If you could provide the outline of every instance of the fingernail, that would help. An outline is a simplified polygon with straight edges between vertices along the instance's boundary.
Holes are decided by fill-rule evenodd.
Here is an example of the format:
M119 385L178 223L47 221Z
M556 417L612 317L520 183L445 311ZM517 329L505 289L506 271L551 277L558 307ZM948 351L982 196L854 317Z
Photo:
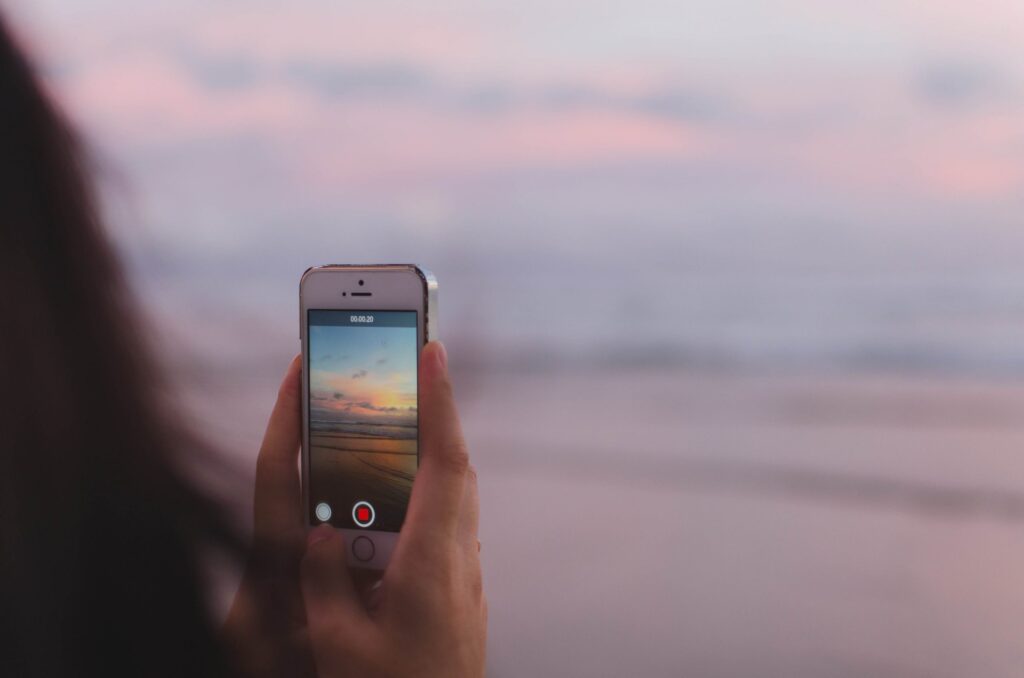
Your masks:
M307 538L307 547L310 547L318 543L331 538L334 533L334 529L328 524L324 523L324 524L319 525L308 533Z
M378 609L382 600L382 580L377 580L371 587L367 595L367 608L372 611Z
M443 343L439 341L437 343L436 356L441 372L446 372L448 361L446 349Z

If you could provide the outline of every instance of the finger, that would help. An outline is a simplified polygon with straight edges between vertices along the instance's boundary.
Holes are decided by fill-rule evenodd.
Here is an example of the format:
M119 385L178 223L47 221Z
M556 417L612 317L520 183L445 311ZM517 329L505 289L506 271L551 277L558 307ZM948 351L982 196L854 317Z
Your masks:
M455 538L458 528L467 472L469 467L468 453L462 434L447 370L447 357L443 346L437 341L428 344L422 351L419 373L420 383L420 463L413 486L406 525L410 533L431 538Z
M280 386L276 403L270 416L257 461L254 506L254 532L257 540L265 542L286 541L301 533L299 529L301 525L300 486L297 458L301 435L301 358L297 355L292 361Z
M319 668L323 671L337 661L336 648L341 645L359 647L359 637L367 625L367 617L355 591L346 563L345 546L340 532L323 523L309 533L306 552L301 565L300 580L311 644Z
M471 464L465 479L459 526L459 542L474 555L478 553L479 549L478 533L479 527L479 499L477 475L475 468Z
M381 598L382 575L379 570L361 569L349 569L353 587L365 610L372 616L374 612L379 606Z

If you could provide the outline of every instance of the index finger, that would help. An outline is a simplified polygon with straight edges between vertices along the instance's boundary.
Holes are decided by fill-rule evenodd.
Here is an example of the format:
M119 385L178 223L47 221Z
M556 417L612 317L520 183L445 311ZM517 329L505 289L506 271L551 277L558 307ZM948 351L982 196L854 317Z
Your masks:
M447 357L443 345L436 341L428 344L422 351L419 370L420 388L420 412L419 421L420 463L414 483L404 531L433 538L453 539L458 531L469 464L468 452L462 433L447 369Z
M257 540L264 542L281 542L294 538L301 523L300 481L297 462L301 433L300 395L301 391L301 356L296 356L290 364L280 387L278 397L269 420L257 461L254 504L254 532Z

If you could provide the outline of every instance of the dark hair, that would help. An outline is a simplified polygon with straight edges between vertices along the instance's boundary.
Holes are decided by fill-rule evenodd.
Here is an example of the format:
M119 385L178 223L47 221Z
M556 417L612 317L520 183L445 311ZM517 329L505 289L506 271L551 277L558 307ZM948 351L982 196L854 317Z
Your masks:
M42 88L0 17L0 665L6 675L122 675L187 676L224 675L227 664L207 602L202 561L208 548L230 546L235 541L219 507L189 481L180 455L196 446L186 430L168 415L155 365L145 345L116 257L102 230L81 143Z

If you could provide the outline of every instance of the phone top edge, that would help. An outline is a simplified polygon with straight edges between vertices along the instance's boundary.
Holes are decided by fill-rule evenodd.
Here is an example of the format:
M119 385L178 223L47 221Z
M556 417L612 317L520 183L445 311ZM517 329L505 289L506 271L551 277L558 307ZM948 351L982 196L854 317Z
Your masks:
M328 264L317 266L311 266L304 272L303 278L307 273L326 270L347 270L351 271L362 270L409 270L424 271L427 270L415 264L407 263L388 263L386 264Z
M318 272L335 270L340 271L349 271L351 272L362 271L405 270L414 271L421 275L424 269L414 264L404 264L393 263L389 264L328 264L308 267L303 273L300 278L300 290L303 283L309 276Z
M317 266L311 266L304 271L300 279L300 298L303 284L307 277L318 272L337 271L355 272L360 271L376 271L397 270L413 272L420 277L424 288L424 343L434 340L439 339L438 288L438 282L436 276L426 267L415 264L406 263L402 264L393 263L389 264L328 264Z

